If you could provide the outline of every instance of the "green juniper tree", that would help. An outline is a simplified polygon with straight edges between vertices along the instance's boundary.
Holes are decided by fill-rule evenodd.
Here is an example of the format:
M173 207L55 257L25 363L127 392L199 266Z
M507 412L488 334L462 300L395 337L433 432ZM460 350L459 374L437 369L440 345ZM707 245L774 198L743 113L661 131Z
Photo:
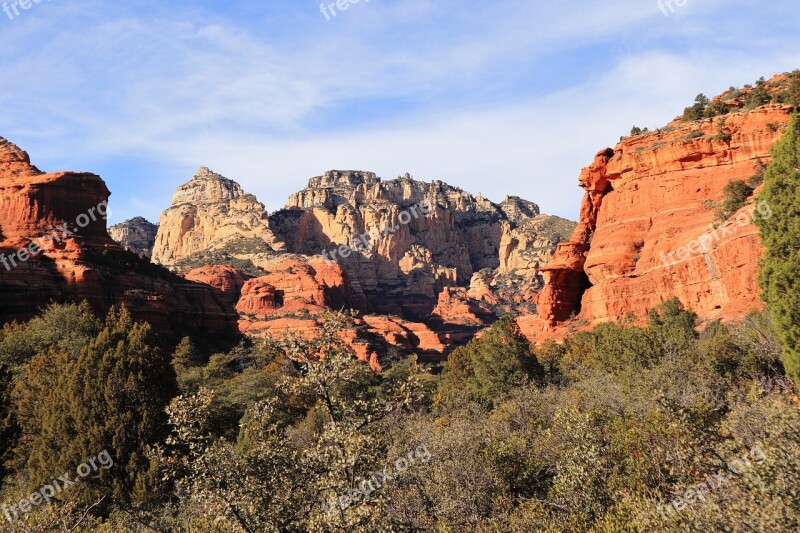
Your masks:
M157 346L150 326L144 323L134 323L129 313L112 309L107 316L103 329L76 355L60 347L54 347L33 357L13 392L15 413L22 431L16 454L24 465L31 486L37 487L54 475L74 471L76 466L105 450L109 452L115 463L113 468L99 471L75 489L85 494L85 501L96 500L98 496L110 494L119 504L137 500L148 493L149 459L147 449L167 434L165 408L176 389L174 375L167 357Z
M762 77L757 81L754 89L748 94L746 107L749 109L753 109L766 104L770 102L770 98L765 79Z
M690 121L699 120L703 117L704 113L710 102L709 98L702 94L696 95L695 102L692 106L685 108L683 116L683 121Z
M442 384L440 391L445 400L454 395L458 396L462 392L475 401L491 404L506 395L510 389L531 380L541 381L544 376L544 370L537 360L529 342L521 333L513 317L506 315L485 332L481 337L454 351L445 366Z
M43 371L52 377L59 367L58 358L52 355L59 351L78 354L100 330L102 322L96 318L87 301L77 304L54 304L45 309L41 315L23 324L14 323L8 324L0 330L0 455L5 459L13 444L20 436L21 429L17 423L13 407L12 393L16 376L23 375L37 353L42 354L38 363L44 367ZM9 460L3 464L0 475L5 475L14 462ZM52 386L44 386L44 393L48 394L56 385L52 382ZM30 433L33 428L29 423L24 429Z
M788 375L795 380L800 379L800 115L795 114L782 138L773 150L773 158L764 175L765 188L757 199L768 204L770 216L757 212L754 220L759 228L766 250L759 278L759 282L763 290L762 296L774 318L784 349L783 361Z

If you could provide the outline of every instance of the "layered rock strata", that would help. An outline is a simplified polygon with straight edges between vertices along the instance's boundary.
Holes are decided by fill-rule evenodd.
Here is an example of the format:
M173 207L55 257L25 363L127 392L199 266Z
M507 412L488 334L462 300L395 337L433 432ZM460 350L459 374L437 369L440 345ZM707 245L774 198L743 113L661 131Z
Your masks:
M370 336L372 344L403 351L414 348L439 359L455 344L462 343L505 312L534 313L534 298L542 284L539 268L551 256L556 244L572 231L572 222L540 214L536 204L511 196L496 204L438 181L427 183L405 176L385 182L371 172L331 171L310 180L307 187L290 197L285 208L267 218L262 205L233 181L202 168L194 179L177 189L172 206L162 214L153 259L182 273L188 279L205 282L219 289L221 297L237 307L241 332L253 337L276 331L313 332L317 316L326 309L351 308L390 328L381 334L361 323L359 341ZM402 318L378 320L379 314ZM396 335L398 326L407 333Z
M758 196L749 198L745 207L726 220L715 220L717 209L724 200L724 187L732 181L752 178L760 164L769 162L771 149L780 137L793 108L776 104L729 114L722 119L687 122L677 120L660 131L624 139L615 148L601 151L590 166L583 170L578 182L585 191L578 226L570 240L559 244L553 260L542 268L547 285L538 297L539 314L544 326L529 318L522 321L532 337L542 337L573 318L585 325L633 316L643 319L647 310L674 296L705 319L734 319L761 307L757 282L758 261L763 251L758 232L751 220ZM759 209L769 213L769 206L758 205Z
M52 302L88 301L98 313L105 313L111 306L126 305L136 319L151 322L158 332L172 338L186 334L232 336L236 334L235 315L209 287L182 279L126 251L108 236L104 213L110 194L103 180L95 174L70 172L43 173L31 164L28 154L4 139L0 139L0 255L7 265L0 267L0 323L29 319Z
M418 320L427 320L438 303L438 295L448 287L467 286L475 273L483 269L496 270L505 260L507 270L512 270L512 262L525 263L528 270L554 249L555 242L545 245L546 237L539 238L540 250L528 245L538 239L533 234L519 239L523 223L540 216L537 205L515 197L507 197L501 204L495 204L480 196L475 197L440 181L427 183L415 180L408 174L394 180L382 181L371 173L351 171L331 171L310 180L307 188L290 197L285 210L270 216L272 229L285 241L289 251L305 254L333 254L342 246L355 251L346 257L336 257L352 281L357 306L369 312L395 314ZM419 205L430 206L426 216L408 216ZM517 255L522 248L527 249L524 261Z

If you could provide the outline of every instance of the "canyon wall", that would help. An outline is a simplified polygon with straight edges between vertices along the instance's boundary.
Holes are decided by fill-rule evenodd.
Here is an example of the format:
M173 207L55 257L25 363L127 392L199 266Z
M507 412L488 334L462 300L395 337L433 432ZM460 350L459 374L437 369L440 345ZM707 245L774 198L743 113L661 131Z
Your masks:
M537 204L514 197L506 197L503 202L496 204L439 181L425 182L414 180L409 174L384 182L371 173L352 171L331 171L310 180L306 188L290 197L285 209L272 215L269 220L275 234L285 241L288 250L305 255L330 254L340 262L353 284L356 307L375 313L390 313L418 320L429 317L438 303L438 296L448 287L468 287L475 273L485 269L494 271L502 266L504 274L520 268L534 281L538 276L537 267L551 254L560 237L543 225L525 225L531 219L547 220L551 218L540 214ZM335 252L341 245L355 251L346 257L336 257ZM416 217L420 205L430 206L427 215Z
M307 187L290 197L285 208L269 216L260 202L233 181L203 168L176 192L153 237L154 225L135 219L113 228L124 248L111 239L101 215L53 246L9 268L0 266L1 322L30 318L50 302L88 300L100 312L120 303L170 336L198 332L229 336L242 332L252 337L289 332L314 332L321 312L331 309L356 309L350 341L361 357L377 366L377 353L415 351L430 359L440 359L506 312L517 316L524 332L533 340L555 337L605 321L646 317L646 311L675 296L705 319L735 319L760 306L756 277L762 246L752 219L754 208L767 215L771 207L758 203L757 188L739 211L717 221L727 183L751 178L770 158L770 150L779 139L793 109L789 105L771 104L748 110L734 109L722 118L674 122L660 130L624 138L615 148L602 149L578 179L584 193L578 224L541 214L536 204L511 196L496 204L439 181L420 182L407 175L386 182L369 172L331 171L310 180ZM4 265L15 252L63 224L70 225L109 198L104 180L94 174L66 172L45 174L32 165L26 152L0 139L0 247ZM154 264L145 260L151 248Z
M774 104L727 114L722 122L720 118L691 122L675 121L660 131L625 138L613 149L602 150L581 174L578 182L585 191L578 225L570 241L559 243L554 259L542 268L546 284L538 299L539 318L527 317L521 322L532 338L541 339L571 322L586 327L604 321L623 319L631 315L643 320L647 310L676 295L684 305L706 319L732 319L741 317L751 310L761 308L757 281L758 262L763 250L758 232L751 219L754 208L768 215L770 206L757 205L757 195L748 198L745 206L725 220L715 220L717 209L723 203L725 186L733 180L746 180L756 173L760 162L769 163L771 150L790 118L791 106Z
M238 184L203 167L193 179L177 189L171 207L162 214L152 260L217 289L220 297L238 309L240 331L251 337L287 332L315 331L319 314L327 309L356 309L358 334L352 340L360 356L372 362L375 349L414 350L425 358L442 359L453 346L464 342L503 313L534 313L534 299L543 284L539 269L552 255L557 244L571 233L575 223L541 214L536 204L511 196L496 204L439 181L421 182L407 175L385 182L372 173L356 171L331 171L310 180L307 187L292 195L284 208L268 217L254 196L246 194Z
M75 302L87 299L98 313L104 313L112 306L126 305L136 319L150 321L158 331L171 338L186 334L232 336L236 334L236 314L220 300L215 291L206 285L189 282L126 251L109 237L103 213L110 194L103 180L95 174L69 172L43 173L31 164L28 154L4 139L0 139L0 296L0 323L31 318L52 302Z
M512 314L532 341L554 338L607 321L645 318L648 310L675 296L706 320L736 319L761 306L756 278L763 247L752 219L755 210L768 217L772 207L759 202L756 177L785 128L793 108L784 104L751 105L750 88L730 91L714 100L704 120L677 119L664 128L623 138L615 148L602 149L578 177L584 193L578 224L541 214L536 204L510 195L498 204L439 181L423 182L406 175L386 181L369 172L332 170L309 180L307 187L290 196L284 209L269 215L256 197L245 192L239 184L202 166L191 180L178 188L157 227L138 217L109 229L103 216L94 216L77 230L74 222L108 200L110 193L99 175L69 172L45 174L32 165L26 152L0 138L0 254L0 322L30 318L50 302L87 300L100 312L121 304L171 337L184 334L256 337L286 333L314 334L320 314L328 310L355 309L347 340L361 357L379 368L379 353L417 353L428 359L440 359L505 313ZM66 223L73 231L49 248L15 262L11 258L21 249ZM718 213L726 197L726 186L736 180L751 180L753 189L736 212ZM785 87L787 78L779 75L765 84L773 101Z

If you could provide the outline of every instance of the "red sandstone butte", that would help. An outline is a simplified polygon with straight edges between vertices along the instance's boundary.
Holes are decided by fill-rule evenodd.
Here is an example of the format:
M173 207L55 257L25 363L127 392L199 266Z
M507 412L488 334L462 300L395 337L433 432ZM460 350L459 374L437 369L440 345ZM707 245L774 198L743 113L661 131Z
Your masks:
M297 313L319 314L329 308L334 308L341 304L342 294L346 292L346 284L342 269L338 264L315 258L310 260L292 259L282 259L274 261L270 264L262 263L258 264L270 274L249 280L245 283L241 291L241 298L235 306L240 313L260 318Z
M241 297L236 306L240 314L239 326L241 331L250 337L280 336L286 333L313 336L319 331L318 315L327 310L341 308L343 295L347 293L346 281L342 268L337 264L318 257L306 258L296 255L293 259L279 258L269 262L260 262L259 266L270 273L266 275L248 280L241 289ZM393 317L368 315L361 318L353 318L351 328L342 333L344 340L362 360L368 361L374 369L380 370L377 353L386 353L387 348L395 348L400 355L416 353L427 359L442 360L447 350L437 334L424 325Z
M78 216L98 212L98 206L108 201L110 193L102 179L95 174L70 172L44 173L31 164L28 154L0 137L0 253L7 257L66 223L74 235L65 235L61 242L10 269L0 266L0 324L16 320L27 320L52 302L76 302L86 299L99 314L114 306L126 305L135 319L151 322L157 331L172 337L193 333L232 336L237 333L235 315L209 287L187 281L151 265L123 249L108 236L105 218L100 217L74 232Z
M241 295L241 292L246 280L250 276L245 276L240 270L228 265L211 265L194 269L184 274L183 277L188 280L212 286L220 292L225 303L233 307L237 304Z
M759 160L769 163L771 149L779 139L790 117L791 107L775 104L727 115L725 125L731 131L729 140L719 134L719 119L683 123L677 120L663 130L625 139L613 149L602 150L582 172L578 182L585 191L578 226L569 241L560 243L552 260L542 268L546 284L538 299L539 317L521 317L520 326L534 340L563 335L570 317L583 327L632 315L643 320L647 310L675 296L704 319L736 319L761 306L757 281L758 262L763 250L759 234L746 213L753 210L756 199L727 221L727 232L720 228L705 252L693 244L695 252L681 258L668 255L712 232L716 209L714 203L723 201L725 184L752 176Z

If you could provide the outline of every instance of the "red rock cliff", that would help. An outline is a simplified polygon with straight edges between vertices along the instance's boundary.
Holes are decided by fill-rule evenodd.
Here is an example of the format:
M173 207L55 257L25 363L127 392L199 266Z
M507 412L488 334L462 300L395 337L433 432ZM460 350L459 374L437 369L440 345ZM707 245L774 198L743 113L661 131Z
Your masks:
M28 154L0 137L0 257L4 262L0 267L0 323L28 319L52 302L88 300L98 313L104 313L112 306L125 304L137 320L148 320L159 331L171 337L195 332L231 336L236 333L236 314L210 287L184 280L125 251L109 237L103 212L110 193L100 176L87 173L62 172L45 174L31 164ZM58 235L60 240L47 249L29 256L24 252L21 260L17 251L47 235Z
M764 250L750 216L757 200L750 197L748 205L722 224L715 224L715 208L723 199L723 189L730 181L752 177L759 160L768 163L772 149L789 119L791 107L777 104L727 115L723 125L718 119L686 123L677 121L657 132L626 138L613 149L602 150L591 165L583 170L578 183L585 191L579 223L570 241L559 244L553 260L542 268L546 284L538 299L539 323L533 318L522 324L533 338L543 338L574 316L584 325L624 318L630 314L643 319L647 310L674 296L705 319L738 318L760 305L756 280L759 258Z

